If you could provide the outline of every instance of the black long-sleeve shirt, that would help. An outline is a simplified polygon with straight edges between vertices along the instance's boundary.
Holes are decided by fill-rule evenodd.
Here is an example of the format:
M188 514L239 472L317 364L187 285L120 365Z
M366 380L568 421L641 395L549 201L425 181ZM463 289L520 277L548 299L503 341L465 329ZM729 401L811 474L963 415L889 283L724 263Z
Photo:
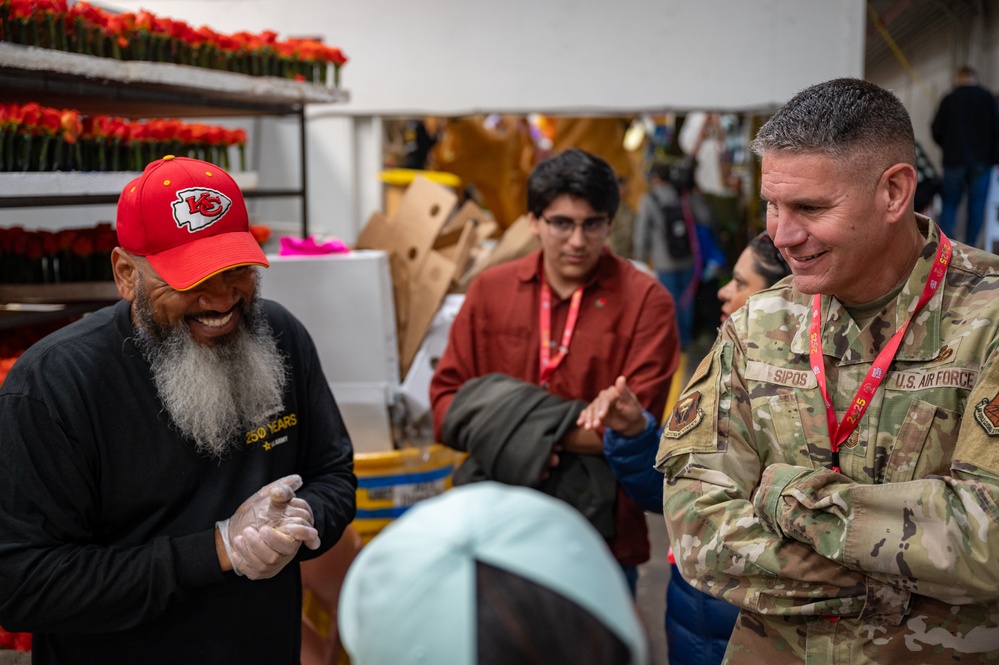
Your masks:
M0 625L9 630L34 632L34 663L299 663L302 590L297 562L270 579L256 581L221 571L214 544L214 522L231 516L244 500L275 479L297 472L305 481L297 495L309 501L323 545L317 552L301 547L299 558L316 556L334 544L355 513L355 485L352 446L307 331L285 308L265 301L265 314L292 369L282 413L261 415L259 429L246 433L242 447L221 461L196 452L194 444L178 434L161 405L146 361L134 346L128 302L120 302L60 330L32 347L19 359L0 390Z
M932 138L942 149L942 161L944 167L965 165L974 163L990 165L999 162L999 105L991 92L978 85L957 86L941 101L931 125Z

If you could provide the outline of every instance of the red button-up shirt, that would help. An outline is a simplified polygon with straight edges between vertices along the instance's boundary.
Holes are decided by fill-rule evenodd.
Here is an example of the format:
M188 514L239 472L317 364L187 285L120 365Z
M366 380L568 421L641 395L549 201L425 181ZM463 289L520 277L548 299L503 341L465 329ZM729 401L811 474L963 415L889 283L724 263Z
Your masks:
M623 374L643 406L659 418L663 415L673 373L677 367L680 350L673 303L668 291L656 280L605 248L593 277L586 285L569 351L550 379L549 392L566 398L590 401ZM451 327L447 347L438 364L429 390L437 440L441 440L441 426L455 393L467 380L497 371L537 385L539 381L540 322L539 318L540 290L543 273L541 250L520 259L487 270L474 280ZM616 532L610 546L622 565L636 565L647 560L650 554L643 511L619 489ZM569 299L560 299L553 293L551 339L560 341L569 309Z

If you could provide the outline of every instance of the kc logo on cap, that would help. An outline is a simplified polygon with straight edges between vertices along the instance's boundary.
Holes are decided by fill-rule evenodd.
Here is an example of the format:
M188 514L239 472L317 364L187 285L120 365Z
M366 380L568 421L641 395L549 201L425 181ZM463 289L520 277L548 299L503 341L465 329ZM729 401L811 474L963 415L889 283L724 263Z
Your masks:
M248 265L269 266L261 248L249 231L248 215L241 191L231 176L218 166L199 160L168 155L149 164L140 176L125 186L118 203L116 224L119 242L122 248L132 254L145 257L151 266L168 285L177 290L187 290L228 269Z
M223 217L228 211L232 205L232 201L226 196L217 190L206 188L188 188L177 192L177 200L172 203L174 218L179 228L188 227L189 232L195 232L208 227Z

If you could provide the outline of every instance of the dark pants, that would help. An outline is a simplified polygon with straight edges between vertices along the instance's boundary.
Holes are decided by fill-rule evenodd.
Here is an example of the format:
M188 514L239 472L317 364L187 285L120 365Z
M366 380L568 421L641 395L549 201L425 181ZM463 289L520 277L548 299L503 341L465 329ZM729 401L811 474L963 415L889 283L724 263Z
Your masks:
M637 582L639 574L637 566L622 566L621 567L631 592L632 597L636 596L637 586Z
M942 207L940 218L940 227L948 237L954 238L957 218L957 211L963 197L967 191L967 222L963 239L955 238L973 246L977 245L978 237L982 227L991 171L991 166L983 163L973 163L968 165L944 167L940 193L941 193Z
M694 273L693 267L684 270L672 271L657 271L658 280L667 288L673 298L681 347L686 348L692 338L693 328L694 294L689 292Z
M722 661L739 612L737 607L700 591L683 579L675 564L671 564L671 576L667 587L665 625L670 665L719 665Z

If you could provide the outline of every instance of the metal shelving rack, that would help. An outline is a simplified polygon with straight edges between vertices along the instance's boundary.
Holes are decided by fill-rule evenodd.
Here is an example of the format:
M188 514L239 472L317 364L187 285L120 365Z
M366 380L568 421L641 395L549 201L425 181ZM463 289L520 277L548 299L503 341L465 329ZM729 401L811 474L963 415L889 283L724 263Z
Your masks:
M298 121L301 177L299 187L270 189L260 183L256 173L233 173L246 198L295 197L301 199L301 235L309 235L305 106L309 105L347 102L350 93L340 88L271 77L260 77L168 63L122 61L0 42L0 103L36 102L49 107L78 109L82 114L106 114L129 118L184 117L293 116ZM61 172L57 173L0 173L0 208L34 208L115 204L124 185L138 174L130 172L103 173ZM0 285L0 329L21 325L39 315L31 307L17 311L9 306L14 303L60 302L60 296L65 290L67 306L78 307L87 300L87 285L70 284L62 285L38 285L43 288L36 291L19 285ZM93 286L94 303L114 296L105 283Z

